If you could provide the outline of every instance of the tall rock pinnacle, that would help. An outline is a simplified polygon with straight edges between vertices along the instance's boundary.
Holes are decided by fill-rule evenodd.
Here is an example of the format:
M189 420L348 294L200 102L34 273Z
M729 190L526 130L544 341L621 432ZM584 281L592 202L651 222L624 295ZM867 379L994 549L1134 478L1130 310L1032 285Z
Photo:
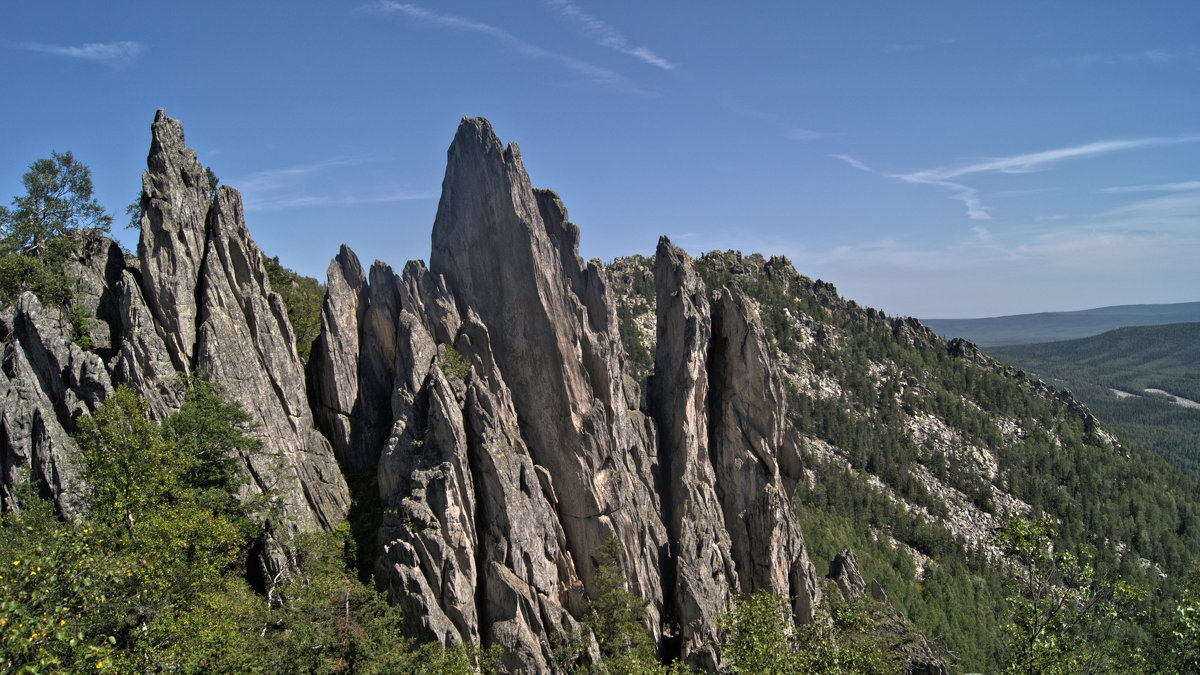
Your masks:
M144 277L143 290L148 305L166 340L167 347L176 369L190 374L191 348L195 342L196 318L195 292L205 248L205 229L211 199L209 182L204 168L191 148L186 147L182 124L158 109L152 127L152 142L147 161L148 170L143 174L141 234L137 247Z
M159 110L152 125L152 142L143 179L141 234L138 247L141 264L140 289L127 289L126 317L113 372L159 407L178 402L163 394L166 379L176 378L144 351L160 336L176 372L199 373L224 387L253 416L264 452L243 458L253 479L252 490L278 492L284 521L297 530L330 529L344 520L349 504L348 490L328 440L316 431L305 391L304 371L294 347L294 334L280 297L271 291L259 249L246 229L240 193L225 185L213 192L204 168L192 149L185 147L182 125ZM287 563L282 548L287 534L278 532L263 561L272 573ZM154 325L138 320L142 295Z
M448 154L448 164L433 232L429 271L442 275L460 307L469 307L489 329L496 364L509 387L522 434L535 463L544 468L557 496L557 513L584 584L591 592L595 566L587 562L608 537L617 537L625 553L623 565L635 592L650 603L651 622L657 625L662 596L659 555L667 540L650 471L651 454L634 431L621 383L622 361L613 301L598 264L585 265L577 255L578 230L566 220L566 211L553 193L532 189L515 143L504 148L484 118L463 118Z

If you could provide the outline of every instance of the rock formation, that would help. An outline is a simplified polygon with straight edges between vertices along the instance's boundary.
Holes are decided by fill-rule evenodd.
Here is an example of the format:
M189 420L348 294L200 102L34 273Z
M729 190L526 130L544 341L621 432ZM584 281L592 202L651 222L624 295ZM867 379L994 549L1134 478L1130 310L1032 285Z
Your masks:
M75 418L95 408L113 388L110 379L99 356L83 350L73 342L70 328L61 311L44 307L33 294L27 292L0 319L0 340L4 344L0 364L0 471L2 507L6 509L19 508L16 491L23 485L35 487L43 497L52 498L60 511L69 517L84 512L89 491L83 479L80 452L70 436Z
M139 392L158 421L178 408L185 390L178 373L212 378L252 414L263 451L243 457L253 482L246 490L276 494L285 529L270 533L259 562L267 575L288 571L288 538L293 532L333 528L347 519L352 485L361 503L382 505L364 518L376 531L369 550L377 583L423 633L446 643L500 644L506 669L541 673L597 661L600 647L587 628L588 601L607 591L596 583L600 547L617 542L629 590L646 603L645 625L663 655L709 671L720 667L718 621L735 593L765 590L792 598L796 621L812 621L821 590L795 517L792 493L803 474L797 442L787 423L787 397L756 308L736 282L708 289L686 254L662 239L655 258L656 346L646 417L619 338L616 304L601 264L578 257L579 232L555 192L532 188L516 145L503 146L486 120L465 117L452 140L428 265L410 260L399 274L380 261L366 269L345 245L329 265L320 334L306 369L299 361L285 307L267 282L261 253L246 229L240 195L230 187L213 188L177 122L157 112L144 181L137 267L106 238L88 235L73 266L85 308L95 316L89 352L74 344L67 320L29 294L0 314L0 454L5 508L15 507L16 486L32 481L69 516L84 509L87 491L70 431L120 383ZM559 662L554 646L580 644L572 664Z
M714 295L712 355L710 359L710 444L720 497L744 591L766 590L792 599L794 615L801 621L812 621L814 605L819 598L817 574L807 554L791 497L800 473L799 453L794 438L786 431L787 399L783 385L772 359L763 327L754 308L735 281Z
M577 254L578 232L553 192L532 190L515 143L504 148L485 119L463 119L448 154L448 165L432 236L430 273L441 274L460 307L470 307L490 330L494 360L508 385L524 439L534 461L546 471L558 500L555 509L585 588L594 592L592 555L608 537L617 537L625 554L623 564L636 593L649 602L650 624L658 626L662 596L659 571L666 538L650 467L652 457L632 425L622 385L622 351L616 331L615 307L597 263L584 264Z
M756 312L735 282L709 294L688 256L665 238L660 239L655 260L658 326L655 368L649 391L666 479L667 520L675 563L674 605L681 632L683 657L692 665L710 670L719 665L711 645L716 642L715 621L725 610L730 592L766 591L791 598L796 619L811 622L819 593L818 579L806 552L791 497L800 470L798 449L786 430L786 397Z
M55 498L64 514L77 513L86 500L78 451L70 437L79 416L90 414L116 384L128 385L146 399L151 416L160 421L180 405L185 388L179 374L199 373L219 384L251 413L263 451L243 457L253 481L250 490L278 494L279 516L290 532L272 532L260 560L264 573L273 574L289 567L286 545L291 532L331 528L344 520L349 503L347 488L327 439L315 430L291 327L279 296L270 291L259 250L246 231L239 193L228 187L212 192L205 170L184 142L182 126L159 110L152 125L152 142L143 183L139 268L128 267L117 245L94 232L82 233L78 257L67 268L78 279L77 302L95 318L88 333L92 352L81 350L59 310L44 308L30 295L0 317L7 380L2 422L6 504L23 473Z
M655 370L649 389L653 417L658 426L660 455L664 470L664 499L667 504L667 525L674 557L673 608L680 626L681 656L693 664L710 669L716 668L717 619L727 608L730 594L740 588L710 455L708 366L712 325L706 287L694 270L687 255L664 238L659 241L655 262L657 301L657 342Z

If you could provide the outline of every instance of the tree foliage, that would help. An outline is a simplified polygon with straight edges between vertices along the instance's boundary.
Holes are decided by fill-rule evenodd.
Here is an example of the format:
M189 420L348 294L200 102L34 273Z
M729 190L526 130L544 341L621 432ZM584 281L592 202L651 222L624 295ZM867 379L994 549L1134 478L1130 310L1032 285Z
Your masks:
M301 275L293 270L283 267L278 257L267 257L264 254L263 259L269 282L273 291L280 294L288 313L295 335L297 353L306 363L309 358L313 343L319 335L321 326L321 312L326 288L314 278Z
M1144 589L1134 586L1119 577L1098 571L1088 550L1077 553L1056 548L1053 540L1057 528L1049 518L1035 520L1013 517L996 534L996 542L1016 569L1012 579L1014 588L1009 598L1010 620L1003 626L1008 652L1006 672L1055 674L1140 671L1145 665L1144 655L1136 648L1128 649L1121 637L1140 617Z
M22 179L27 193L13 198L11 209L0 206L0 296L11 299L26 291L32 291L46 304L65 307L70 301L73 289L72 281L63 274L64 267L74 247L70 236L86 227L108 232L112 220L92 196L93 187L89 168L68 152L63 153L53 152L51 158L38 159L31 164Z
M851 673L882 675L898 675L902 670L901 664L888 651L886 638L875 633L875 627L867 612L869 601L865 599L850 603L826 599L821 616L814 623L795 625L788 598L763 591L736 596L730 610L721 618L721 627L727 634L721 649L729 672L780 675L795 673L810 673L816 675Z

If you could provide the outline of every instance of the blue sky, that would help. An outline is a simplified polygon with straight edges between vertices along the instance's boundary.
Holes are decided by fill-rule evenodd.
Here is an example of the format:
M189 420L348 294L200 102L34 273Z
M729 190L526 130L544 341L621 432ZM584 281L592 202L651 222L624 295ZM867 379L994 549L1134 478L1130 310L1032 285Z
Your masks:
M6 93L0 147L0 200L21 192L20 177L31 160L68 149L91 166L100 202L117 215L138 193L155 108L179 119L201 160L244 196L252 236L286 265L320 279L340 243L348 243L364 261L426 259L447 148L462 115L488 116L503 141L517 141L534 185L557 190L581 231L584 258L651 253L661 233L693 253L730 248L788 255L801 273L835 283L844 296L891 313L937 319L1079 309L1111 304L1200 301L1200 2L650 2L579 0L440 2L5 3L0 10L0 85ZM133 231L119 229L116 236L133 248Z

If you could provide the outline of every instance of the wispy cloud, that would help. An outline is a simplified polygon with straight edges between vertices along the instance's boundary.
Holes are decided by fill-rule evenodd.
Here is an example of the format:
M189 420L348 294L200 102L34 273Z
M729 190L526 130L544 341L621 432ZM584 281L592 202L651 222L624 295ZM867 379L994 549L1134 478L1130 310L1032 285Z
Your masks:
M570 0L546 0L546 4L555 7L565 16L579 23L585 32L596 40L602 46L622 54L636 58L648 64L664 70L673 70L676 66L646 47L634 46L617 30L610 24L582 10Z
M39 43L16 43L9 46L19 49L104 63L108 65L120 65L130 62L143 51L143 46L139 43L131 41L119 41L103 43L86 43L82 45L62 45Z
M258 199L245 198L245 206L248 211L275 211L307 207L333 205L344 206L432 199L439 195L433 193L413 192L405 190L372 194L345 194L284 196L276 198Z
M1094 53L1080 54L1055 61L1050 63L1064 63L1081 68L1089 68L1101 66L1136 65L1166 66L1181 61L1192 60L1196 55L1196 48L1183 50L1151 49L1133 52L1109 53Z
M904 175L884 173L875 170L856 158L843 154L835 154L834 157L843 161L858 170L900 180L905 182L926 184L944 188L951 191L951 198L963 202L967 209L968 217L974 220L989 220L991 216L987 207L983 205L977 189L963 184L945 180L939 180L935 176L919 174Z
M886 173L875 171L855 158L845 155L834 155L859 170L881 175L908 183L935 186L949 191L952 199L962 201L971 220L987 220L991 218L990 209L984 205L978 189L964 183L958 179L974 175L991 173L1010 174L1022 174L1045 170L1060 162L1090 158L1118 152L1140 150L1156 147L1198 142L1200 135L1183 135L1170 137L1151 137L1136 139L1105 140L1043 151L982 160L954 166L941 167L906 173Z
M350 206L354 205L406 201L437 198L438 194L393 187L374 188L366 191L327 191L327 186L335 181L330 180L329 169L351 171L358 167L385 161L380 159L338 158L255 172L232 183L243 195L245 206L248 211L275 211L296 208L330 205Z
M787 136L790 140L797 141L808 141L822 139L830 136L831 134L800 127L793 127L787 130Z
M861 161L851 156L843 154L836 154L832 156L845 162L855 169L870 173L878 173Z
M930 169L907 174L900 174L895 177L911 182L920 182L946 180L977 173L994 172L1014 174L1039 171L1061 161L1091 157L1122 151L1143 149L1152 147L1190 143L1200 141L1200 135L1186 135L1173 137L1154 137L1135 139L1098 141L1086 144L1000 158L993 158L961 166Z
M1178 192L1200 190L1200 181L1187 181L1183 182L1178 182L1153 185L1140 185L1111 187L1103 189L1102 192L1109 193L1164 192Z
M432 26L468 33L484 35L496 41L506 48L527 57L554 62L587 78L598 84L633 93L646 94L634 86L625 78L612 70L572 57L547 50L525 41L500 27L449 14L438 12L412 4L393 2L387 0L368 5L365 9L386 14L400 14Z

